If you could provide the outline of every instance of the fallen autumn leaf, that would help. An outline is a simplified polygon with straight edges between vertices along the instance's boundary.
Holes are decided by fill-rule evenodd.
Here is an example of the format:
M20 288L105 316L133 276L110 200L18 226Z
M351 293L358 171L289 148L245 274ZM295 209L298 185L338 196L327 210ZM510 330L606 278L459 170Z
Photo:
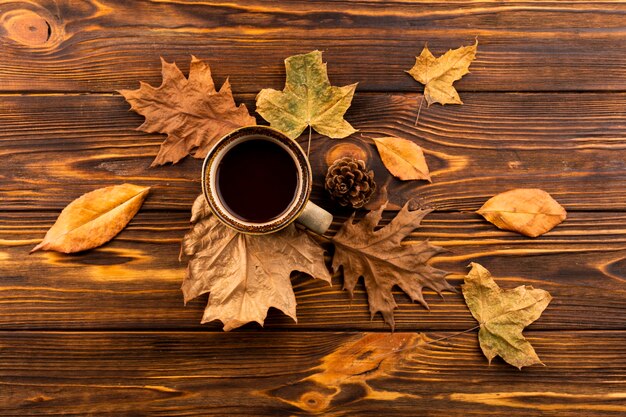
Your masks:
M388 170L396 177L402 180L425 180L432 182L427 164L421 147L411 141L405 139L394 137L373 138L379 152L383 163Z
M478 41L476 41L474 45L461 47L454 50L450 50L436 59L426 45L420 55L416 59L414 66L407 72L416 80L425 85L424 96L429 106L433 103L448 104L463 104L457 91L453 86L453 82L462 78L465 74L469 73L469 67L475 57L477 49Z
M64 208L54 224L47 232L42 242L33 248L30 253L40 250L51 250L66 253L73 253L97 247L109 241L123 229L139 210L149 191L150 187L142 187L130 184L122 184L98 189L83 195Z
M530 237L537 237L549 231L566 219L567 214L564 208L546 192L540 189L513 189L495 196L488 200L477 212L487 220L501 229L514 231Z
M162 85L156 88L142 82L138 90L124 90L120 91L133 110L145 117L145 122L137 129L150 133L163 133L168 134L151 166L153 167L167 163L177 163L189 154L196 158L204 158L215 141L238 127L256 124L256 119L250 115L244 103L236 107L229 81L225 81L220 90L216 91L208 64L192 56L188 78L186 78L174 63L168 63L162 59Z
M465 283L462 287L463 294L467 305L472 314L479 323L479 340L482 351L490 362L496 356L500 356L508 363L519 368L536 364L542 364L533 347L523 336L522 332L524 328L539 318L552 299L551 295L545 290L535 289L531 286L519 286L510 290L503 290L496 284L488 270L479 264L472 263L470 272L465 278Z
M268 89L261 90L257 97L257 112L275 128L283 132L292 139L296 139L308 125L317 132L331 138L344 138L357 131L342 117L350 106L357 84L353 84L341 87L331 86L327 73L326 65L322 60L322 53L318 51L313 51L307 54L295 55L285 59L286 75L286 82L283 91Z

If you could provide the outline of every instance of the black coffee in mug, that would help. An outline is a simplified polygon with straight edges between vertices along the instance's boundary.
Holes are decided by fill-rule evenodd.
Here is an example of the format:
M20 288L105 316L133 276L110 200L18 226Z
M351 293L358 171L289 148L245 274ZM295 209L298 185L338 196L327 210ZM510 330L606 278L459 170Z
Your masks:
M219 162L216 171L216 188L219 198L226 209L234 216L244 221L252 223L264 223L269 222L281 216L292 204L296 196L298 185L298 168L293 158L289 152L277 143L261 138L254 138L237 144L227 151Z

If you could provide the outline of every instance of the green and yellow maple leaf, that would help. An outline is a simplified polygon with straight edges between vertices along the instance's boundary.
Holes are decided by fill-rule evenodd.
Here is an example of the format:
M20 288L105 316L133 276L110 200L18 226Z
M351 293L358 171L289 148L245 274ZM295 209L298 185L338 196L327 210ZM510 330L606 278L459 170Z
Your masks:
M484 354L490 362L496 356L500 356L508 363L519 368L542 363L531 344L521 335L524 328L539 318L552 299L550 294L544 290L522 285L510 290L502 290L493 279L489 271L478 263L472 263L470 272L466 277L462 290L466 303L472 314L479 323L479 343Z
M350 106L356 87L357 83L341 87L332 86L328 78L326 65L322 60L322 53L317 50L306 54L291 56L285 60L286 74L286 82L283 91L268 89L261 90L256 99L257 112L275 128L283 132L292 139L296 138L309 126L319 133L332 138L344 138L357 131L342 117Z

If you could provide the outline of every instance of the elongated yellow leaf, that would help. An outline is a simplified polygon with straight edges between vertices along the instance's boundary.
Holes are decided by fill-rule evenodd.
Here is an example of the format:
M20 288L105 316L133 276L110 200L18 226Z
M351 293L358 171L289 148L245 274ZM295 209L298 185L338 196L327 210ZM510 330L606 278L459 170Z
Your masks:
M433 103L437 102L443 105L448 104L462 104L459 94L453 86L453 82L462 78L465 74L469 73L469 67L475 57L478 41L474 45L461 47L454 50L450 50L436 59L426 45L420 55L416 59L415 65L407 72L417 81L425 85L424 95L429 106Z
M422 149L416 144L408 140L395 137L382 137L373 139L376 145L385 166L393 175L402 180L426 180L432 183L429 170Z
M30 251L32 253L39 250L50 250L67 253L73 253L97 247L109 241L123 229L139 210L149 191L149 187L142 187L130 184L124 184L115 186L101 188L85 194L72 202L62 211L54 225L49 229L43 241Z
M521 335L524 328L539 318L552 299L551 295L547 291L523 285L509 290L502 290L493 279L489 271L478 263L471 263L472 269L466 277L462 290L466 303L472 314L479 323L479 343L484 354L490 362L496 356L500 356L508 363L519 368L536 364L542 364L531 344Z
M537 237L547 232L566 219L566 210L546 192L540 189L515 189L493 196L476 212L500 229L514 231L530 237Z

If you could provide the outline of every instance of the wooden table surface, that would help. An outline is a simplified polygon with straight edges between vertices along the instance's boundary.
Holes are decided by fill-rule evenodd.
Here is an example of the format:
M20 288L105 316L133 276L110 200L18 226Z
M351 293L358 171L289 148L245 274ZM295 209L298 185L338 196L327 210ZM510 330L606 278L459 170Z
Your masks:
M193 415L423 415L442 416L625 415L626 405L626 2L458 1L214 1L33 0L0 2L0 415L188 416ZM476 332L454 335L476 325L459 294L426 294L429 312L397 290L396 332L391 334L379 315L370 321L364 289L360 283L352 301L341 289L341 277L335 274L332 287L295 274L298 324L272 308L264 327L252 325L224 334L219 323L199 325L207 296L183 306L180 285L187 265L178 261L180 240L187 229L191 203L200 191L200 161L189 158L179 165L149 169L163 136L136 131L142 120L116 91L138 87L140 80L160 85L160 55L188 71L191 53L209 62L219 85L229 76L236 98L254 112L254 95L263 88L283 89L285 57L322 49L332 84L360 83L346 119L361 131L348 141L365 147L380 183L388 177L374 149L359 136L398 135L424 147L434 183L390 181L391 201L396 204L410 197L437 209L410 238L427 239L450 250L432 263L451 272L451 281L458 289L470 261L482 263L505 289L527 283L549 291L555 298L541 318L524 332L546 365L517 370L498 359L489 366L479 350ZM125 182L154 187L140 212L117 238L99 249L71 256L48 252L27 255L69 201L92 189ZM496 229L473 212L492 195L516 187L543 188L568 210L568 219L551 232L535 240ZM422 87L405 74L426 42L436 55L473 42L478 36L479 48L471 73L456 83L465 105L423 108L418 125L414 125ZM335 142L315 135L312 162L319 185L325 168L324 155ZM312 198L326 207L333 207L317 184ZM338 210L333 233L348 213Z

